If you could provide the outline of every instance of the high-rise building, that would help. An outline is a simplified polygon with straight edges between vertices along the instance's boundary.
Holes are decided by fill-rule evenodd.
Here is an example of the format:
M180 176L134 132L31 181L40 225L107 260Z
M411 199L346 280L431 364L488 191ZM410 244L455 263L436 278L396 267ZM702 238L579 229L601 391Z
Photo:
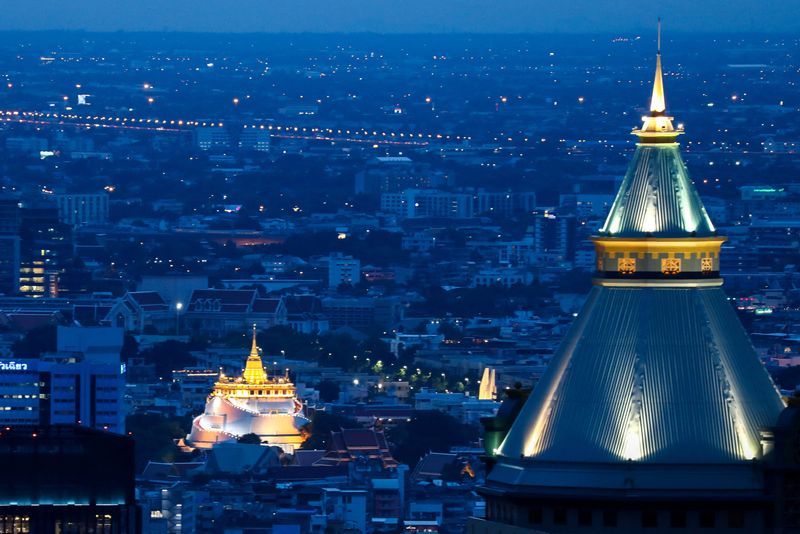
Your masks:
M430 165L416 162L405 156L387 156L375 158L367 162L364 169L355 176L355 194L364 194L398 193L406 189L424 189L435 188L453 184L445 174L432 172Z
M571 261L575 257L577 225L576 217L572 215L563 215L547 212L541 216L536 217L534 221L534 250L538 253L557 255L566 261Z
M238 144L239 148L246 150L252 150L262 152L269 152L271 143L271 130L266 129L262 126L261 128L244 128L240 133Z
M360 282L361 270L361 265L359 260L349 256L338 253L334 253L329 256L328 265L328 273L329 287L335 289L342 285L356 285Z
M20 263L20 211L19 200L14 198L0 198L0 292L8 295L17 293L19 289Z
M109 213L109 198L107 193L97 193L93 194L60 194L55 196L60 221L71 226L103 224L107 222Z
M457 193L435 190L408 189L399 193L382 193L381 198L381 210L388 213L393 213L406 218L469 218L474 216L473 195L466 193Z
M101 327L59 327L56 353L42 355L38 358L11 358L0 360L0 426L44 426L54 424L76 424L119 433L124 432L124 409L123 405L124 371L120 361L124 330L119 328Z
M134 534L141 532L141 519L135 499L134 443L132 438L78 426L21 427L3 428L0 434L0 461L3 467L0 477L0 532L26 534L107 533Z
M227 149L230 145L230 138L227 130L222 127L216 127L205 126L194 129L194 137L195 145L202 150Z
M597 255L597 278L587 301L538 384L498 448L483 491L487 504L487 519L471 521L472 534L619 532L785 532L778 527L792 521L797 528L796 507L784 506L799 472L797 436L800 429L797 407L787 409L724 294L719 273L719 253L725 238L718 235L687 173L676 140L681 132L666 113L659 51L649 114L643 118L633 159L604 226L593 239Z
M70 259L73 255L71 231L69 225L60 222L58 209L55 205L45 204L44 205L24 206L21 211L21 223L20 234L21 242L19 286L20 293L34 297L58 297L59 275L63 268L66 260Z

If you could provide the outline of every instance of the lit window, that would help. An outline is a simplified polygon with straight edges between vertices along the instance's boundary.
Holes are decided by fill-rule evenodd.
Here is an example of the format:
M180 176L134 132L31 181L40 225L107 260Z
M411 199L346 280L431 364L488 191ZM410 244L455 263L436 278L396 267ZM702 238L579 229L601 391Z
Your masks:
M713 268L713 262L712 258L702 258L701 261L701 272L704 273L708 273L712 272Z
M661 270L663 274L668 275L675 275L681 272L681 260L677 258L666 258L661 260Z
M632 274L636 272L636 262L635 258L620 258L618 261L618 269L619 273L624 275L628 274Z
M598 257L596 263L597 272L598 271L603 271L603 265L604 267L603 259L600 257Z

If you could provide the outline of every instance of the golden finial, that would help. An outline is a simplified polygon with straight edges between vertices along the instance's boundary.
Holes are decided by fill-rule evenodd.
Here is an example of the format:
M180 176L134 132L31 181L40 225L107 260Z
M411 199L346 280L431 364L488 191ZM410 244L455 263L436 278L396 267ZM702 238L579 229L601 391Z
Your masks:
M250 355L253 356L258 356L258 350L256 336L257 331L256 329L256 325L254 322L252 332L252 343Z

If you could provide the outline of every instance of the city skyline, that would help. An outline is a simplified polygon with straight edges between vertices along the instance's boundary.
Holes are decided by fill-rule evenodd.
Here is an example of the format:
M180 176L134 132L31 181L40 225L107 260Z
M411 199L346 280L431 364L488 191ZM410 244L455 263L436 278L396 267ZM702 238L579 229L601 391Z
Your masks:
M66 28L74 31L0 31L0 459L10 465L0 489L0 532L163 534L236 532L390 534L566 534L604 532L800 532L800 357L800 97L800 33L734 33L794 29L788 2L764 14L742 2L637 6L631 2L542 5L538 2L319 2L271 3L168 0L101 4L92 0L60 5L50 0L32 8L9 7L0 28ZM663 48L655 21L664 17Z

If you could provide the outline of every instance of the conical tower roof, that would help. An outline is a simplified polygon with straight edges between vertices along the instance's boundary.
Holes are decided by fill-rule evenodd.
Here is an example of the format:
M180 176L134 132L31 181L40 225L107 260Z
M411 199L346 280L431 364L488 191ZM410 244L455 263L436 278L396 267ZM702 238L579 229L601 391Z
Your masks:
M654 491L697 489L752 490L764 482L754 476L751 461L762 457L761 431L775 424L784 404L720 286L719 251L724 238L714 236L714 228L690 182L675 141L679 133L663 113L664 94L658 58L651 112L641 129L633 131L641 140L605 227L594 240L598 254L598 275L588 300L498 450L497 464L488 477L489 485L528 486L525 491L561 491L567 488Z
M621 237L686 237L690 236L707 237L715 235L715 229L692 183L675 141L682 132L673 127L672 118L666 115L666 103L662 73L659 29L659 43L649 115L643 117L643 127L632 132L639 138L635 153L604 225L600 231L601 235Z
M710 463L740 462L760 456L759 431L775 423L783 404L721 288L617 288L595 287L580 315L502 445L501 454L513 457L526 457L544 461L587 462Z

